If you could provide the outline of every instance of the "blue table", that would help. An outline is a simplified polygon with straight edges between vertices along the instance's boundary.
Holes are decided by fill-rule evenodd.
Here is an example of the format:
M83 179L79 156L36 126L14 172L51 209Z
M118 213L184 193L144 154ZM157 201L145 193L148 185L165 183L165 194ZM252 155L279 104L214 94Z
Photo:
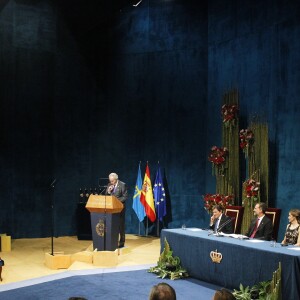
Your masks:
M300 252L283 247L277 244L275 248L270 246L270 242L252 243L246 240L240 240L227 237L217 237L213 235L208 236L208 231L197 231L178 229L164 229L161 233L161 247L163 250L164 244L164 239L167 238L174 255L179 257L184 268L189 272L190 276L207 282L212 283L231 289L238 288L240 283L251 286L259 282L272 279L273 273L278 267L280 261L282 264L282 292L284 300L291 300L300 299ZM210 252L216 250L222 253L223 258L220 264L211 262Z

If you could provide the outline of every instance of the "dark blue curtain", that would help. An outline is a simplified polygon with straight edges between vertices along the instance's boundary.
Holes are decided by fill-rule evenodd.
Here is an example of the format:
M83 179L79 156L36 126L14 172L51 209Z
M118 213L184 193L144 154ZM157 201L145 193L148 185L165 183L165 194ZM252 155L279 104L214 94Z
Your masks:
M202 195L215 190L215 184L207 158L208 148L221 142L220 132L221 128L220 109L222 93L232 87L238 88L241 95L241 115L246 125L248 116L258 113L263 114L270 127L272 194L273 205L284 209L281 230L282 235L288 209L297 205L296 190L299 184L297 173L299 168L298 157L299 102L298 98L299 60L299 11L294 0L288 5L278 1L265 6L263 1L246 1L242 4L235 1L209 1L209 5L199 1L144 1L136 8L122 1L111 1L105 4L95 0L88 4L78 1L56 1L10 0L0 5L0 107L1 159L0 231L10 233L14 238L50 236L50 210L51 196L55 201L55 235L74 235L76 231L76 207L80 187L97 187L99 177L105 177L114 170L128 184L130 197L128 201L126 218L127 232L137 233L138 220L131 208L132 199L139 161L149 162L152 177L154 181L157 160L165 171L172 207L172 219L168 223L168 227L177 227L184 223L188 226L205 227L209 218L203 208ZM48 185L56 177L57 184L53 194Z

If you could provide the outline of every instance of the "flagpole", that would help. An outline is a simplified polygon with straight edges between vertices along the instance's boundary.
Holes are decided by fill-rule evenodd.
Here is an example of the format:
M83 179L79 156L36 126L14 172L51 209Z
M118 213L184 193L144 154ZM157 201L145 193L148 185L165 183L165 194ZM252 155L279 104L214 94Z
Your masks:
M142 222L139 222L139 237L141 235L140 232L140 223Z
M147 220L146 231L146 236L148 236L148 218L147 216Z

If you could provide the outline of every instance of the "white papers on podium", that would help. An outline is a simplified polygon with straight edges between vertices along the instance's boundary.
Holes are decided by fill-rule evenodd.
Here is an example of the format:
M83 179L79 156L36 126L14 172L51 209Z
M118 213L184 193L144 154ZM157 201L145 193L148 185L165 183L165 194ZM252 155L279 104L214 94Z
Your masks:
M222 232L218 234L220 235L233 238L238 239L249 239L249 237L241 234L230 234L222 233Z
M292 248L288 247L287 249L296 251L300 251L300 247L294 247Z
M252 240L247 240L247 242L256 243L260 243L265 242L265 240L251 239Z
M194 232L198 231L202 231L202 229L198 228L186 228L186 230L190 231L194 231Z

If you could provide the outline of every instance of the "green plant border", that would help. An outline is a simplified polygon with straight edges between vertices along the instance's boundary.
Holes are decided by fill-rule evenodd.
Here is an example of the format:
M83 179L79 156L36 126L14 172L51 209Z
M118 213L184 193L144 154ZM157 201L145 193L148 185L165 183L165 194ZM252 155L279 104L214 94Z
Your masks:
M156 266L149 269L148 272L156 274L158 278L168 278L172 280L184 278L190 277L187 271L181 267L180 261L179 257L175 256L173 258L173 251L172 251L168 242L166 238L165 237L164 244L164 249L160 256Z

